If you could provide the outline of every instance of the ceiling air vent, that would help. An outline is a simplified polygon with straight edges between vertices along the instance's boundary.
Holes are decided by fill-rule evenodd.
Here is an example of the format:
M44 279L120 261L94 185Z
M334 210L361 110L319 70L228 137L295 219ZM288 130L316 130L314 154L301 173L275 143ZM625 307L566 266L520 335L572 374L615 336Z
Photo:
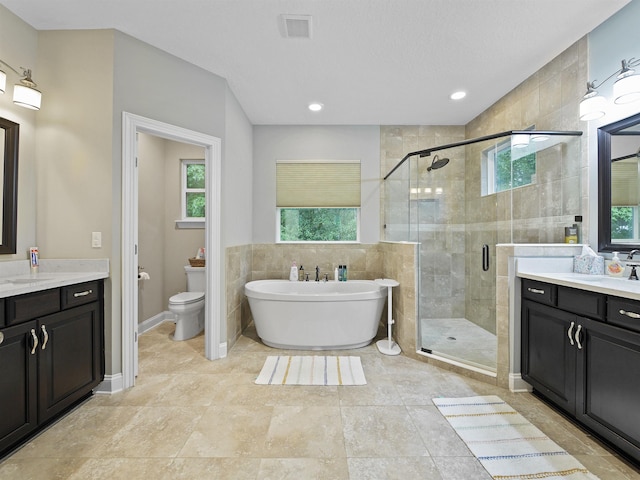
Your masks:
M282 14L283 32L285 38L306 38L310 39L312 35L312 17L309 15L292 15Z

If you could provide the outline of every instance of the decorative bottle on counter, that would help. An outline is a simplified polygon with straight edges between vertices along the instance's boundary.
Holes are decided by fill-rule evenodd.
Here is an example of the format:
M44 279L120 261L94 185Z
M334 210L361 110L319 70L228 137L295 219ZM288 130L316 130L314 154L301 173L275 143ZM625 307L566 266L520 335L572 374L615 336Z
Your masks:
M298 281L298 271L297 267L296 262L293 262L290 271L290 276L289 280L292 281Z
M608 275L613 276L622 276L624 272L624 265L622 265L618 256L618 252L613 252L613 256L611 261L607 263L606 271Z

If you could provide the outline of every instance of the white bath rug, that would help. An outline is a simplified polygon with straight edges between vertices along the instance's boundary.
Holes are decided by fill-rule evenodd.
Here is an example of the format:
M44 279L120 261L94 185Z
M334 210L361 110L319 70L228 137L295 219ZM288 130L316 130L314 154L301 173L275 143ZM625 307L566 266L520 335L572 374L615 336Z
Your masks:
M498 396L479 396L462 398L434 398L433 402L472 452L494 479L545 479L598 480L596 476L592 474L580 463L512 408Z
M356 356L269 356L256 380L255 384L273 385L366 385L366 381L360 358Z

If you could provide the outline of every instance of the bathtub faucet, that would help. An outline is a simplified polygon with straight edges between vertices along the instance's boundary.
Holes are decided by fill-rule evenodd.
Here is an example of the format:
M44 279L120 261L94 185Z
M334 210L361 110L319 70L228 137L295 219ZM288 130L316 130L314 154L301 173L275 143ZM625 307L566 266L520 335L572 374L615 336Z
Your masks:
M315 281L318 282L319 282L319 273L320 271L319 266L316 266L315 269Z

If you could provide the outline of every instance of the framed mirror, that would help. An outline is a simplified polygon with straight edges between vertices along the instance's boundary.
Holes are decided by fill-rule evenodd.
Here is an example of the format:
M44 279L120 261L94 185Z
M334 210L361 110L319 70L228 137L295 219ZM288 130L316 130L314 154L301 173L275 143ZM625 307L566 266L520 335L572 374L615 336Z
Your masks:
M1 234L0 254L16 254L17 202L18 150L19 140L19 124L0 117L0 134L1 156L4 160L3 164L4 166L0 171L0 185L2 185L2 205L0 222Z
M599 225L598 238L598 251L627 251L640 248L640 113L630 117L602 127L598 128L598 184L599 188L598 213Z

